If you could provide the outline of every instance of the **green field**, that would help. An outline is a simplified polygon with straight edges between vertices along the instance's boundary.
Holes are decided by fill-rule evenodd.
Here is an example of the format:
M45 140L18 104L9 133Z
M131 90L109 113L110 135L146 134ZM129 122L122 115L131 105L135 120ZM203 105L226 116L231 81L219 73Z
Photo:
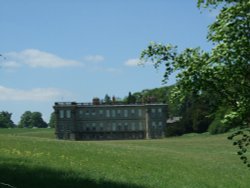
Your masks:
M207 134L199 135L191 134L180 137L157 140L106 141L63 141L54 139L53 129L0 129L0 182L8 184L18 188L35 188L39 187L44 188L50 187L57 188L77 188L83 187L90 188L94 187L119 188L173 188L177 187L194 188L201 188L205 187L218 188L246 188L250 186L250 170L241 163L231 142L226 139L227 135L211 136ZM1 184L0 187L8 187Z

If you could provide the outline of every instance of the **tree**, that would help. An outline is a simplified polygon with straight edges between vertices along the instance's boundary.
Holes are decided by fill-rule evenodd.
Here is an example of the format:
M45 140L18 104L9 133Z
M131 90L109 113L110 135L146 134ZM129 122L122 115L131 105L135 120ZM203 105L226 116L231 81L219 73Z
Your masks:
M129 92L128 96L125 100L126 103L129 104L134 104L138 101L136 101L136 97L134 95L133 96L131 92Z
M46 128L48 126L46 122L42 119L42 114L39 112L34 112L26 111L21 117L21 119L18 125L19 128L31 128L35 127L42 128Z
M104 98L105 105L106 104L111 104L111 98L107 93Z
M56 117L55 112L52 112L50 118L49 124L48 124L50 128L55 128L56 124Z
M152 43L141 53L141 58L146 61L150 60L154 62L156 68L164 63L166 70L164 76L165 82L173 71L178 71L177 78L177 83L174 91L172 95L174 100L183 101L187 95L191 93L198 100L203 93L208 94L210 98L213 98L216 105L213 110L215 111L221 106L228 106L230 110L223 116L223 123L232 127L237 124L240 127L249 127L250 121L250 64L249 60L250 56L250 13L249 15L250 5L249 0L198 0L198 7L204 6L206 8L215 8L220 4L221 10L214 23L209 26L207 38L214 45L211 51L207 52L203 51L200 47L194 48L188 48L178 54L177 47L170 44L166 45ZM250 130L242 130L229 137L231 139L239 137L234 144L238 146L240 151L238 153L243 161L250 166L245 155L246 148L250 142Z
M33 112L31 116L32 121L32 125L34 125L31 127L46 128L48 127L48 124L43 120L42 115L40 112Z
M33 127L32 120L31 115L32 117L32 112L28 111L27 111L23 113L21 117L21 119L18 125L19 128L31 128Z
M15 126L14 122L11 120L12 113L10 113L6 111L2 111L1 113L0 111L0 128L14 128Z

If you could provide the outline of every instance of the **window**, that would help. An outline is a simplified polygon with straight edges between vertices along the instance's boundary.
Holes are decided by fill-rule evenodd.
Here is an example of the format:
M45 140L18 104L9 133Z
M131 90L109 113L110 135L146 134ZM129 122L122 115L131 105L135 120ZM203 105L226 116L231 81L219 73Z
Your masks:
M128 128L128 123L125 123L124 126L124 130L126 130L127 132Z
M85 114L88 116L89 114L89 109L88 111L87 109Z
M79 110L79 115L81 118L83 114L83 110Z
M103 115L103 110L99 110L99 114L102 115Z
M128 117L128 110L126 108L124 111L124 117Z
M158 113L162 113L162 108L158 108Z
M71 118L71 111L70 110L66 110L66 118Z
M89 131L90 129L88 123L86 126L86 131Z
M135 110L133 108L131 111L132 115L136 114L135 113Z
M112 123L112 131L116 131L116 123Z
M138 116L141 117L142 115L142 110L140 108L138 111Z
M96 112L95 114L95 110L92 110L92 116L95 116Z
M158 122L158 126L161 130L162 126L162 122L160 122L162 121Z
M106 117L110 117L110 111L108 110L106 110Z
M121 110L119 108L117 111L117 115L121 115Z
M100 131L103 131L103 123L101 123L99 124L100 128Z
M156 122L152 122L152 128L155 129L156 127Z
M122 124L120 123L118 123L118 128L117 126L118 131L121 131L122 129Z
M115 110L112 110L112 117L115 117L116 115L116 114Z
M95 131L96 129L96 123L92 123L92 130Z
M64 118L64 110L60 110L59 112L59 116L60 118Z
M157 111L155 109L151 109L152 113L155 113Z

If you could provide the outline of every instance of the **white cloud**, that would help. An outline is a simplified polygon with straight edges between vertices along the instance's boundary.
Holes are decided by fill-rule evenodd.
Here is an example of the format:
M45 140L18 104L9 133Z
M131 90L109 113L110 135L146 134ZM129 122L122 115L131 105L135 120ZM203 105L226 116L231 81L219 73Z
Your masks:
M103 64L99 63L103 61L104 61L105 58L103 56L99 55L89 55L84 57L84 61L86 62L85 66L85 70L87 70L93 72L98 72L107 73L111 74L109 73L115 74L120 73L123 71L120 69L112 67L108 67Z
M100 55L90 55L85 57L84 56L84 60L88 62L92 62L97 63L95 62L100 62L104 61L104 57Z
M5 61L7 62L2 62L0 66L5 69L11 69L9 70L15 69L20 67L20 64L16 63L18 62L12 61Z
M134 67L140 65L144 64L143 63L143 61L139 60L141 59L135 58L133 59L129 59L126 61L125 61L124 65L130 67Z
M124 64L126 66L132 67L137 66L139 65L140 61L139 59L131 59L127 60Z
M25 64L31 67L36 68L34 67L53 68L63 67L72 66L77 66L81 65L81 63L77 61L64 59L51 53L45 52L35 49L27 49L20 52L12 52L5 54L7 60L6 64L10 64L11 61L13 64L21 66L21 65Z
M0 101L47 101L52 100L64 95L67 95L67 93L55 88L36 88L29 90L25 90L9 88L5 87L0 85Z

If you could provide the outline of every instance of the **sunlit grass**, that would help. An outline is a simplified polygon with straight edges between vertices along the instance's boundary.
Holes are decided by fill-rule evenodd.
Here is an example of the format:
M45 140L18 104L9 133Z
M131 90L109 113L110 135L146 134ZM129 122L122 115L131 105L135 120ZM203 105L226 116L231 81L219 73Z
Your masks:
M64 141L54 139L54 135L53 130L49 129L22 130L16 129L11 130L0 130L0 181L8 183L18 187L33 187L39 181L38 177L43 176L44 181L41 180L40 184L34 187L53 187L56 182L59 187L69 187L69 182L75 187L148 187L156 188L177 187L195 187L199 188L206 187L244 187L248 187L250 183L250 171L240 161L230 141L226 139L227 135L212 136L208 135L187 135L182 137L170 138L158 140L104 141ZM24 171L31 173L38 174L37 178L31 178L26 184L23 180L28 181ZM20 172L8 177L6 174L14 172Z

